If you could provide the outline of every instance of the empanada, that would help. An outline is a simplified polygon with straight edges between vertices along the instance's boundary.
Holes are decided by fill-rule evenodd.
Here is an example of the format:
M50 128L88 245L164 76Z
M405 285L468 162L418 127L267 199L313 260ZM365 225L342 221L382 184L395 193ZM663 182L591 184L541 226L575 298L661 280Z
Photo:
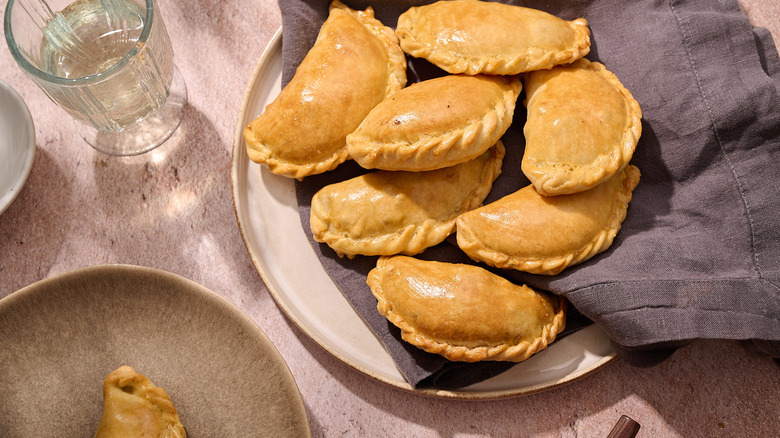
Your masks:
M354 11L336 0L331 5L329 16L323 25L313 46L296 71L295 75L263 113L244 129L248 155L253 161L266 164L273 173L298 178L331 170L347 159L346 135L354 131L371 109L383 99L406 85L406 59L392 30L374 18L373 9L368 8L364 11Z
M530 185L487 205L463 214L457 220L457 244L470 258L496 267L520 270L536 274L555 275L568 266L582 262L607 249L612 243L627 213L627 208L640 177L640 171L630 164L611 179L587 191L574 194L550 197L542 196Z
M341 256L368 255L416 254L431 246L438 244L454 231L454 221L459 214L481 205L491 189L493 181L499 176L505 151L500 141L495 146L476 158L452 167L425 172L377 171L324 187L313 196L311 203L310 226L315 240L326 243Z
M586 55L590 49L590 33L586 19L581 18L571 21L566 21L540 10L477 0L439 1L432 4L411 8L399 16L396 32L402 49L414 57L423 58L450 73L513 75L528 71L551 68L555 65L570 63Z
M122 366L108 375L104 382L103 389L104 405L102 417L94 438L135 438L139 437L180 438L186 438L186 433L176 410L167 393L161 388L155 386L151 381L128 366Z
M586 190L613 176L630 161L642 131L641 120L642 114L638 103L616 77L601 64L583 59L568 66L561 66L545 71L530 72L525 75L526 91L527 121L524 127L526 146L522 163L522 170L540 193L546 195L568 194Z
M372 109L354 133L347 136L347 144L350 157L363 167L371 169L422 171L448 167L471 159L481 154L495 143L501 137L511 124L516 101L522 87L519 77L450 75L417 83L401 90Z
M367 282L378 301L377 310L401 330L403 340L427 352L438 354L452 361L522 361L547 347L565 327L566 302L563 298L535 291L527 286L516 285L501 277L477 266L420 260L404 256L380 257L376 267L369 272Z

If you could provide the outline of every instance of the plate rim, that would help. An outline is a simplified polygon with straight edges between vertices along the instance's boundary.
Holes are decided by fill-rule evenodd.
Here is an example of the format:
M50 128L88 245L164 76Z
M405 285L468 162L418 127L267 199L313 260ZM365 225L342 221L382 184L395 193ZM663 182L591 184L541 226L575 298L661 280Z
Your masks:
M24 186L30 174L36 153L36 137L35 133L34 122L28 106L16 89L6 82L0 79L0 87L10 95L13 102L16 106L25 122L23 128L27 141L27 145L24 145L25 161L22 171L15 180L9 187L7 193L0 193L0 214L4 213L16 199Z
M307 433L306 437L311 437L311 423L299 387L287 363L271 340L254 320L237 306L221 295L194 281L178 274L158 268L138 265L117 263L115 264L102 264L83 267L55 274L25 286L0 299L0 315L5 308L20 304L45 290L48 286L70 282L75 282L85 279L99 279L107 275L139 275L180 284L187 293L203 298L208 302L220 306L243 327L252 328L251 332L264 346L264 352L273 356L275 362L279 367L279 371L284 377L291 390L291 396L295 403L295 411L293 415Z
M555 381L514 390L494 390L475 392L435 389L416 389L407 382L402 382L387 378L350 360L332 348L318 336L305 329L303 323L285 303L279 291L277 291L264 267L250 245L245 229L242 223L239 203L238 182L241 164L245 161L238 157L246 154L243 133L245 126L243 122L246 117L251 96L260 75L268 63L272 54L282 42L282 26L279 26L265 47L253 71L246 88L236 123L231 160L231 182L234 214L243 242L252 262L270 294L277 305L291 322L318 346L350 367L375 380L405 392L442 399L473 400L493 400L523 396L554 389L584 378L600 370L618 357L614 350L589 368L568 375Z

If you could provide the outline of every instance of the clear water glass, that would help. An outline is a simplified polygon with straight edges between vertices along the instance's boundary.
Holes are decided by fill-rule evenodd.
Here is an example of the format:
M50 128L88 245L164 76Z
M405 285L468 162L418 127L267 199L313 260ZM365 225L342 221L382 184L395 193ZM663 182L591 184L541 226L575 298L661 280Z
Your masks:
M8 0L4 23L7 44L16 62L54 102L79 122L79 130L83 138L97 150L114 155L135 155L151 150L169 138L181 122L187 97L186 86L174 64L172 46L156 0L23 0Z

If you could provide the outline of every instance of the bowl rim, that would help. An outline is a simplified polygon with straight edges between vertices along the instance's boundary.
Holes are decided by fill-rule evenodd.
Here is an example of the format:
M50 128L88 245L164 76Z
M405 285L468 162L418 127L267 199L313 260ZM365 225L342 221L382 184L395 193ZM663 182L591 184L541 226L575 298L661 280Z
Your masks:
M24 125L18 128L19 134L14 134L11 140L16 140L18 136L24 144L19 147L15 147L11 144L6 145L0 142L0 148L8 146L11 150L24 155L24 162L22 168L9 187L0 187L0 215L4 212L17 197L31 172L36 150L36 140L35 135L34 122L28 107L19 93L9 84L0 79L0 96L10 96L10 107L16 107L11 109L23 119ZM2 107L0 107L0 117L3 117Z

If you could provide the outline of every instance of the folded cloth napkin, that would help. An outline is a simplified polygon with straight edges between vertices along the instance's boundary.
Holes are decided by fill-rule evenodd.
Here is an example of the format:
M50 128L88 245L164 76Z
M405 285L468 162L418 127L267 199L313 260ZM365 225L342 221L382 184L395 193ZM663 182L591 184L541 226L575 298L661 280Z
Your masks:
M509 280L565 296L577 311L603 328L624 358L637 365L651 365L667 357L675 348L697 339L729 339L764 342L763 350L780 356L780 152L780 60L768 30L751 26L736 0L682 0L625 2L621 0L541 1L505 1L514 4L543 10L565 19L587 18L593 36L589 60L602 62L630 90L643 109L643 133L631 163L643 172L623 225L610 250L552 277L505 271ZM311 242L323 265L356 310L381 339L408 381L414 386L461 387L504 371L510 364L455 364L421 351L401 341L398 331L376 312L376 302L365 282L366 274L375 264L376 257L339 258L329 247ZM327 15L328 3L322 0L279 0L283 21L283 83L287 83L314 40ZM520 170L525 113L520 96L513 124L503 139L508 151L502 172L485 204L530 184ZM306 178L296 184L301 222L311 240L308 223L310 198L321 186L365 172L350 161L331 172ZM372 5L382 23L394 28L400 13L425 1L344 0L351 8L362 9ZM419 256L428 259L469 262L454 244L445 242ZM409 83L444 74L424 60L409 58Z

